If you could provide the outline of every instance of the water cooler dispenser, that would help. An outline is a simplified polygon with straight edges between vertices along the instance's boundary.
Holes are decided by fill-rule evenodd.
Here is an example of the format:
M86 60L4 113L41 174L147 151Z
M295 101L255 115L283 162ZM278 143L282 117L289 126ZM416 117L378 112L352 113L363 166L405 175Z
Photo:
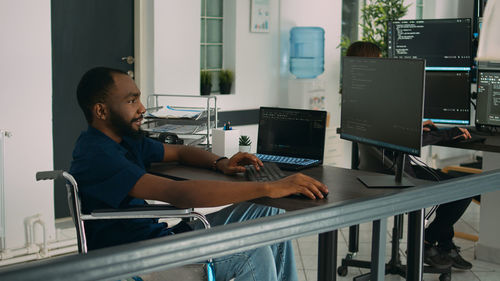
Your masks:
M290 71L293 77L289 78L288 88L289 106L295 108L313 109L326 110L326 102L324 81L317 77L324 72L324 37L325 33L322 27L293 27L290 31L290 48L289 52L290 56Z

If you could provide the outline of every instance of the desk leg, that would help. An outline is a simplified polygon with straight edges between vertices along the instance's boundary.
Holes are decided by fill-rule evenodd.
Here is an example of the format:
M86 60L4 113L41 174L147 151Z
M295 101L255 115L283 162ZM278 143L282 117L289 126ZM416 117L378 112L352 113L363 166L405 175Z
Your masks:
M349 244L348 249L350 253L357 253L359 250L359 225L349 226Z
M336 281L337 255L337 245L338 233L337 229L332 231L319 234L318 249L318 275L317 280L328 281Z
M372 259L371 268L371 280L375 281L378 280L385 280L385 265L386 247L387 225L387 218L381 218L383 219L373 221L372 240L372 246L371 261Z
M411 212L410 212L408 216L408 240L407 247L408 245L407 268L407 280L412 281L421 281L423 277L423 266L422 262L423 258L423 228L424 210L423 209Z

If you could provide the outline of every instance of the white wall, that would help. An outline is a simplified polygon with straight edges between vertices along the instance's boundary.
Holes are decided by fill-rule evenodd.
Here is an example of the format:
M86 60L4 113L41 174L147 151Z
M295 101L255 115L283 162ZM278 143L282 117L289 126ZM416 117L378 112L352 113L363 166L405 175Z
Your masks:
M301 98L296 94L297 88L300 93L302 87L309 82L294 78L289 71L289 37L290 29L295 26L315 26L322 27L325 31L325 56L324 73L314 79L318 85L310 86L324 89L326 100L326 109L329 113L329 126L327 130L325 153L325 163L343 167L350 167L350 157L351 143L340 139L336 133L336 128L340 126L340 97L339 93L340 65L340 49L336 47L340 44L341 31L342 1L314 0L309 1L293 0L281 1L280 19L281 17L280 40L280 90L283 95L290 97L290 104L304 103L296 100Z
M52 133L52 89L50 0L23 0L15 1L1 0L0 5L0 30L2 62L0 66L0 76L2 86L0 90L0 103L3 107L0 111L0 128L12 132L12 137L7 139L5 150L6 228L6 248L16 248L24 246L25 240L25 232L23 222L26 217L41 213L49 229L50 238L54 238L53 189L51 182L35 182L35 171L53 169Z
M154 63L154 93L159 94L199 94L200 48L200 22L201 8L200 1L167 0L156 0L154 3L154 13L153 17L154 21Z
M154 34L154 1L147 1L135 0L134 3L134 39L134 52L135 61L134 65L135 77L135 81L142 93L141 97L141 101L146 104L148 94L154 92L154 48L153 44Z

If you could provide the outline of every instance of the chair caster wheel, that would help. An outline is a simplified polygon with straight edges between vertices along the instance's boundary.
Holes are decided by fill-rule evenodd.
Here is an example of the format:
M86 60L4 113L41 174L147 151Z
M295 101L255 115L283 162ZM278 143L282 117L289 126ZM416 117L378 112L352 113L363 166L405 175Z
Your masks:
M337 269L337 271L338 275L343 277L346 276L347 276L348 271L348 267L346 266L339 266Z
M451 273L444 273L440 275L439 278L440 281L451 281Z

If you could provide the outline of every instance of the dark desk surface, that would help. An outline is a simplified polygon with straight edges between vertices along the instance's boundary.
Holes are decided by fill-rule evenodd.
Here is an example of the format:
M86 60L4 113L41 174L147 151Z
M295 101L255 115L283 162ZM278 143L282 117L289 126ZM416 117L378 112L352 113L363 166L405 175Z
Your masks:
M439 146L451 147L458 148L490 152L500 152L500 134L492 135L487 134L489 133L483 132L478 132L475 128L471 127L466 127L470 132L475 134L486 138L485 142L473 142L475 143L459 142L454 143L436 144Z
M328 186L330 193L326 199L314 200L298 197L274 198L259 198L251 201L259 204L276 207L290 211L329 205L346 204L372 199L388 194L405 190L400 188L367 188L358 180L357 176L375 174L368 172L339 168L331 166L321 166L307 169L302 172L324 183ZM205 169L195 168L172 164L156 164L150 169L151 173L176 179L220 180L233 181L245 181L244 175L240 174L233 176L228 176ZM318 280L336 281L337 255L337 230L319 234L318 251ZM417 266L408 267L408 276L416 276L421 275L418 269L422 267L422 262L419 256L422 251L422 228L418 226L411 228L412 237L420 242L416 248L409 249L408 256ZM377 242L380 235L385 235L385 228L373 232L372 247L377 250L372 251L372 260L376 262L372 265L375 270L372 274L379 277L385 275L384 264L384 258L380 258L384 244ZM427 182L411 178L412 182L419 185ZM412 219L418 224L420 220Z
M314 178L324 183L328 186L330 193L327 198L319 200L314 200L298 197L288 197L276 199L268 198L261 198L253 200L253 202L276 207L284 209L289 211L308 208L328 204L344 203L350 200L355 200L370 199L375 197L393 192L399 192L406 189L402 188L366 188L356 177L360 175L372 175L375 173L339 168L325 165L316 167L301 171L301 172ZM245 181L243 174L238 174L234 176L228 176L205 169L183 166L175 164L155 164L149 171L151 173L176 179L216 180L235 181ZM424 184L427 182L421 180L411 179L414 184Z

